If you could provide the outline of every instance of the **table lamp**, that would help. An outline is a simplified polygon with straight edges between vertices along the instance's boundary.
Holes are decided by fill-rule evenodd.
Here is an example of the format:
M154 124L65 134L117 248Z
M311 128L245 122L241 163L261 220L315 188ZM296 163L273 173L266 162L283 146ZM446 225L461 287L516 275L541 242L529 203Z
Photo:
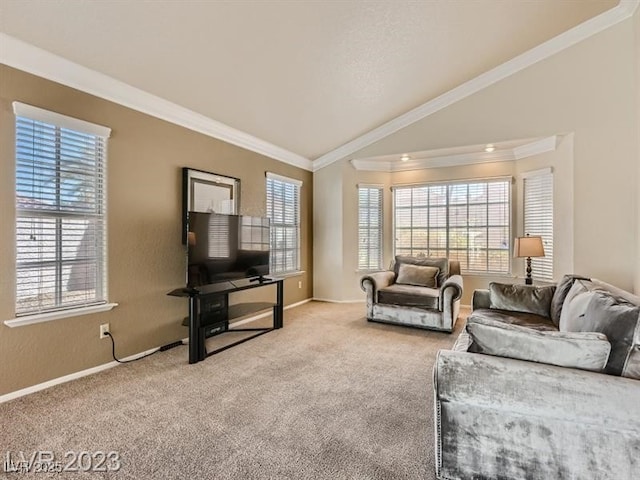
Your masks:
M525 285L532 285L533 282L531 272L532 272L531 263L531 257L543 257L545 254L541 236L531 236L527 235L523 237L516 237L514 243L514 257L519 258L526 258L526 272Z

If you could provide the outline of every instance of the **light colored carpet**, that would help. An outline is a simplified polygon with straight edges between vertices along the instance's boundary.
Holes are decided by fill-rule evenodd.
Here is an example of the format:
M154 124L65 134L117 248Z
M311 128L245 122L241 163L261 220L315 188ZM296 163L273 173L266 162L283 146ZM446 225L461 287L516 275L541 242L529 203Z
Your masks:
M53 478L205 479L434 479L432 369L437 350L451 347L464 322L459 320L455 333L451 334L366 322L363 304L344 305L312 302L285 312L285 327L228 350L194 365L187 364L187 345L0 405L0 452L49 450L62 460L65 451L117 451L123 462L119 473L69 473ZM9 478L26 478L30 475L10 474ZM38 473L33 478L48 478L46 474Z

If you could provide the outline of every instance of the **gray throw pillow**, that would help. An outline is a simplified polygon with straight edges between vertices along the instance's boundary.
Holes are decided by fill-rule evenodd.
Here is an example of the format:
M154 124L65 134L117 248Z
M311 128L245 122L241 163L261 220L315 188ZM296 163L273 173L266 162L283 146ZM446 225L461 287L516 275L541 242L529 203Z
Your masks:
M440 271L440 269L436 267L405 264L400 264L399 271L396 282L398 284L421 286L432 288L438 288L437 277Z
M587 282L579 280L574 282L566 296L561 312L559 326L559 331L584 331L580 326L588 305L594 293L587 288Z
M397 279L399 272L400 265L405 264L436 267L440 269L440 271L437 277L437 285L438 287L442 286L449 276L449 260L446 258L424 257L415 257L396 255L393 267Z
M551 331L538 331L515 325L505 324L501 322L487 319L477 318L474 322L467 324L466 329L471 339L468 351L509 358L536 362L564 367L600 372L604 369L610 354L611 346L604 334L589 332L574 333Z
M622 373L627 359L633 346L633 339L640 312L640 306L632 304L601 291L594 291L579 328L583 332L599 332L605 334L611 343L611 354L604 373L620 376Z
M490 308L511 311L516 311L535 314L549 318L551 301L555 290L555 286L549 286L541 287L525 285L506 284L491 282L489 285Z
M556 287L551 303L550 312L550 317L554 325L557 327L559 326L561 313L563 304L567 295L574 283L576 279L589 280L588 278L572 274L564 275Z

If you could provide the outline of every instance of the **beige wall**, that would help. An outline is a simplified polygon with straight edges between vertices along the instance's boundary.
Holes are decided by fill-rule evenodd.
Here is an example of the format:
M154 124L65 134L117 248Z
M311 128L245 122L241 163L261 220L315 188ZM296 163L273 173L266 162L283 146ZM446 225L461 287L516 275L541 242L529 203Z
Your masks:
M117 343L117 355L123 357L187 337L187 330L179 324L187 312L186 300L166 296L167 292L184 284L185 256L180 238L181 220L181 168L185 166L241 178L241 214L265 215L265 170L302 180L301 219L302 268L307 273L285 280L285 304L292 304L312 296L312 228L311 221L313 186L311 173L46 80L0 65L0 222L3 227L0 231L0 321L14 317L14 148L14 119L11 102L15 100L113 128L108 153L108 184L109 300L120 305L109 312L57 320L30 326L9 328L0 322L0 395L111 361L110 341L98 339L99 324L108 322Z
M638 8L633 18L635 33L635 50L636 76L635 80L636 90L636 96L637 114L636 118L637 132L637 144L636 157L638 168L638 175L637 184L640 184L640 8ZM636 274L634 287L636 292L640 292L640 193L637 193L637 202L638 214L637 223L636 258Z
M343 219L342 200L342 165L335 163L314 174L313 224L314 236L314 284L313 297L317 299L336 299L342 287L342 273L343 269L342 260L342 223Z
M573 184L565 187L573 190L573 232L574 270L602 279L626 289L632 289L638 268L638 207L637 196L638 174L638 114L636 69L638 53L636 34L638 19L627 20L444 109L353 155L354 158L535 137L561 133L573 133Z

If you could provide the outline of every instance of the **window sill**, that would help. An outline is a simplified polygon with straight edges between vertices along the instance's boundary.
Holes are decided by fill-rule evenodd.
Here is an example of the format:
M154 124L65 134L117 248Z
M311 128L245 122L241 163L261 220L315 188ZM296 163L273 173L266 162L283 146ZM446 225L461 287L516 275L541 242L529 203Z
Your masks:
M307 271L294 271L296 272L276 273L270 275L279 278L286 278L304 275Z
M5 325L12 328L34 324L65 318L108 311L119 305L116 303L106 303L108 304L103 304L66 310L26 316L3 321Z

